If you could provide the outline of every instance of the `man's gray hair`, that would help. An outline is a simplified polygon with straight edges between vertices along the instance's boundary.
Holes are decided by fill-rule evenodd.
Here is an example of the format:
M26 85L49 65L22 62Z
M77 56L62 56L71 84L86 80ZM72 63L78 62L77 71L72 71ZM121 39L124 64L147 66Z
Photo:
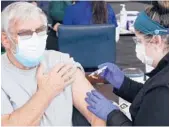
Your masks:
M43 11L38 7L30 3L26 2L15 2L11 4L4 9L1 14L1 32L5 32L10 33L11 29L12 29L11 26L15 25L19 20L19 22L30 21L34 19L38 19L38 18L45 24L43 25L47 25L47 18ZM32 22L31 22L29 23L34 23ZM10 32L9 30L10 27Z

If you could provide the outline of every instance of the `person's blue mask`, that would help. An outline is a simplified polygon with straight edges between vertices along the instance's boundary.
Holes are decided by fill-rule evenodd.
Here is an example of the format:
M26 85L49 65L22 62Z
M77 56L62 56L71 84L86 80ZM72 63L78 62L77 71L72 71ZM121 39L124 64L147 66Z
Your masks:
M20 35L19 37L18 35L18 44L16 49L16 53L14 55L18 62L22 64L23 66L27 67L31 68L29 67L34 67L38 65L39 65L40 61L43 59L43 55L45 50L46 45L46 41L47 35L39 36L35 34L37 33L34 33L32 37L29 39L21 39Z
M40 61L44 58L42 56L36 59L26 59L25 56L24 58L22 54L18 53L14 55L16 56L15 57L19 63L20 63L26 67L31 68L31 67L35 67L35 66L39 65Z

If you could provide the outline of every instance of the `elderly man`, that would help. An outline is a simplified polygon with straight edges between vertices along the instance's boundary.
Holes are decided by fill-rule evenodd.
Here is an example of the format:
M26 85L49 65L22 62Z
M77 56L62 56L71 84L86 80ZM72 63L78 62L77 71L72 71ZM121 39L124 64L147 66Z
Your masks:
M70 55L54 51L45 51L46 39L47 20L44 14L41 9L29 3L25 2L15 2L10 5L3 10L2 15L2 27L1 31L2 43L6 50L6 53L2 57L2 73L2 78L1 96L2 102L1 107L1 121L3 126L32 126L36 125L45 126L59 125L60 126L64 125L71 126L72 124L72 109L73 105L81 112L92 125L104 125L105 123L100 119L94 115L87 111L87 105L84 100L86 92L90 91L94 89L85 77L85 76L81 70L81 66L68 56Z

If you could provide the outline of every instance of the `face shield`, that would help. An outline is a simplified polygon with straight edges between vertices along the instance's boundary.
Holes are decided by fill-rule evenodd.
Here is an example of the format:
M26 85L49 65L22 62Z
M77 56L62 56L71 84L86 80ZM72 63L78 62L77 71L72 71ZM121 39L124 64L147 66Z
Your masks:
M153 62L155 58L151 55L152 56L148 56L146 53L146 47L147 47L149 52L155 52L155 50L153 48L153 43L151 43L153 39L157 36L160 36L169 34L169 28L166 28L162 26L157 22L153 21L146 13L147 12L141 12L138 16L135 22L134 26L136 30L142 33L143 33L143 35L147 36L149 35L153 37L147 42L145 42L143 44L143 40L139 39L140 38L134 37L133 39L136 44L136 50L135 48L137 58L142 61L142 62L151 66L152 66ZM145 40L147 41L145 38L144 42Z
M134 24L134 28L138 31L139 31L144 34L147 35L165 35L169 34L169 28L166 28L162 26L162 25L157 22L152 20L146 13L144 10L143 12L139 13L139 14Z

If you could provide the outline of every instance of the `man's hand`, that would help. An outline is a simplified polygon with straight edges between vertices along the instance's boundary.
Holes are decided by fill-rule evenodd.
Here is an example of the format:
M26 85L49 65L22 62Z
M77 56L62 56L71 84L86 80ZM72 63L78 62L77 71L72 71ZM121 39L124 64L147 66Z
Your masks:
M101 119L89 111L88 112L87 106L90 106L86 103L85 99L86 97L86 93L92 91L90 90L94 90L93 86L90 83L85 77L85 75L79 68L76 73L76 79L73 83L72 85L73 99L73 103L76 108L80 111L92 126L104 126L106 125L105 121Z
M38 69L37 75L38 89L39 87L38 91L44 92L48 97L52 99L63 91L66 86L72 83L75 79L74 75L77 69L77 68L72 65L74 64L66 64L60 63L62 64L57 64L51 71L46 74L44 74L44 68L42 64L40 65Z

